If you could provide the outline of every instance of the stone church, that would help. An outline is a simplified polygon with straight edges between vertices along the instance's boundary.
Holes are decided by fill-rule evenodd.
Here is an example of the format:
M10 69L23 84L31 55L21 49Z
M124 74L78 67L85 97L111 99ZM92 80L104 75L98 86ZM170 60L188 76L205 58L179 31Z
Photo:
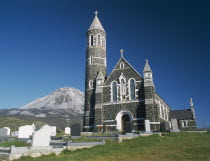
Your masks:
M143 71L143 76L138 73L123 56L123 50L121 50L121 57L109 76L107 76L106 42L106 33L97 16L97 12L95 12L95 17L86 34L87 41L86 60L85 90L85 100L83 122L83 132L90 132L94 131L98 132L105 131L124 131L128 132L135 131L145 131L147 125L151 131L166 131L171 129L171 109L163 99L156 93L153 81L153 74L148 62L147 59ZM176 111L173 115L173 119L177 119L173 123L179 128L180 122L192 119L194 117L182 118L177 118L177 114ZM194 111L188 111L194 113Z

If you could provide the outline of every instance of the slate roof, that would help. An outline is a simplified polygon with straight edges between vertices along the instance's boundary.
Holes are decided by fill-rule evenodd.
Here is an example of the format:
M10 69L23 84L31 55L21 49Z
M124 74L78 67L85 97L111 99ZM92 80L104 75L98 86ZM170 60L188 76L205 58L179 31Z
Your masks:
M192 109L186 109L184 110L171 110L170 113L170 118L183 119L193 119L193 114L191 110Z

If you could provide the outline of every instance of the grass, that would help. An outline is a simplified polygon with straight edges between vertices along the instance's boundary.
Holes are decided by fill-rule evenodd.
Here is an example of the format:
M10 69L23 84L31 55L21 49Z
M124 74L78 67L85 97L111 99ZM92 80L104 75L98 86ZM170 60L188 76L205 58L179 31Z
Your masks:
M18 131L19 127L22 126L26 125L30 125L34 123L37 129L38 127L38 129L47 123L40 121L29 121L16 118L10 117L0 117L0 128L7 127L9 127L13 133L13 131Z
M0 147L12 147L10 146L15 145L17 147L25 147L30 145L23 141L14 140L16 141L8 141L0 143Z
M102 140L98 139L90 138L84 137L80 137L82 138L74 138L64 139L64 141L71 140L74 142L98 142Z
M90 149L83 149L74 151L64 150L61 154L57 156L53 155L45 156L38 158L23 157L17 161L65 161L75 160L80 161L119 161L117 160L124 161L130 160L133 161L178 161L197 160L210 161L210 133L168 133L161 137L157 135L154 135L146 137L140 137L130 140L126 140L120 143L111 142L105 145L99 146L94 147Z

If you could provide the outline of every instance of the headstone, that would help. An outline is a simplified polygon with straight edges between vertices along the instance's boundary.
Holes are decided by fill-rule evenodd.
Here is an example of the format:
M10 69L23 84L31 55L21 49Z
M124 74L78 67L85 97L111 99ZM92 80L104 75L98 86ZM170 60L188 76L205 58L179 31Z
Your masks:
M67 127L65 129L65 134L67 135L71 135L71 128Z
M33 124L31 125L27 125L19 127L18 138L20 138L24 139L28 138L34 133L35 129L35 125Z
M174 131L179 132L179 128L177 119L173 118L172 120L171 118L171 127L172 131Z
M18 136L19 131L13 131L15 132L11 132L11 136Z
M150 121L149 120L145 120L145 132L150 132L151 131L150 128Z
M42 128L37 131L36 130L33 134L32 141L32 147L37 146L35 147L40 146L48 146L50 145L52 130L51 126L47 125L44 125Z
M71 136L80 136L80 132L82 131L81 128L81 124L79 123L75 123L77 124L72 124L71 127Z
M56 136L56 126L51 126L51 136Z
M10 128L8 127L3 127L5 128L0 128L0 136L10 136Z

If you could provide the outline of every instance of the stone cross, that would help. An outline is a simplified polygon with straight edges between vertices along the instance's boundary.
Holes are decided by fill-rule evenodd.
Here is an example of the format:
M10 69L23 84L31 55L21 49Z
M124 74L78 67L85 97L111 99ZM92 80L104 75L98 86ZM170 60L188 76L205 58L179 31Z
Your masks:
M120 50L121 56L122 58L123 56L124 50L122 49Z
M98 12L99 11L95 11L95 16L97 16Z

